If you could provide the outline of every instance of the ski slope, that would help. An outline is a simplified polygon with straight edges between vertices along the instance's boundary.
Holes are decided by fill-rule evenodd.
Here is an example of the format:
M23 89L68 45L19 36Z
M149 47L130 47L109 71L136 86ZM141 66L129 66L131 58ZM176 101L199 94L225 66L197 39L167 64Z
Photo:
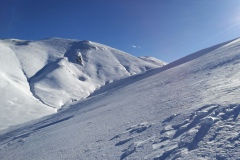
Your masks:
M239 119L240 105L239 97L240 93L240 39L235 39L197 52L167 65L161 68L150 70L144 73L109 83L87 98L78 102L73 102L70 107L55 114L28 123L10 130L1 131L0 142L0 159L30 159L98 159L152 159L156 160L181 159L185 160L200 159L239 159L240 149L240 123Z
M65 108L73 102L78 101L87 97L96 90L108 83L133 75L142 73L147 70L163 66L165 63L160 61L154 60L150 62L133 56L126 53L98 43L87 41L72 40L55 38L36 41L29 41L13 39L0 40L0 91L0 130L8 127L12 125L19 124L37 118L54 113L59 109L63 107Z

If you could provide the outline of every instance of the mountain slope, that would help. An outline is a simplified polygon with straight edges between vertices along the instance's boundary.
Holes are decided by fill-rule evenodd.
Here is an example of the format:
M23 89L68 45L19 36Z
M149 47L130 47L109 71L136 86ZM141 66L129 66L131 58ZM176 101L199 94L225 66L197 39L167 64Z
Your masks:
M1 94L0 101L0 129L6 128L10 125L26 122L26 120L29 120L37 118L56 112L56 110L45 105L44 105L37 99L31 94L30 88L21 66L15 54L10 48L6 46L2 43L0 43L0 96Z
M138 75L106 85L102 92L93 95L83 100L56 114L45 117L37 121L26 124L14 130L2 132L0 139L0 159L120 159L211 159L238 159L240 151L239 146L240 142L239 137L240 128L239 113L240 112L238 95L240 94L240 75L239 71L240 65L240 39L237 39L199 52L175 62L160 68L148 71L144 74Z
M113 81L144 72L147 70L162 66L162 63L155 63L147 62L126 53L98 43L87 41L71 40L65 39L53 38L36 41L29 41L10 39L0 41L0 53L2 58L0 60L1 66L0 70L1 74L1 86L0 95L4 95L0 99L0 129L13 125L21 123L56 112L60 108L73 102L87 97L96 90L102 86Z

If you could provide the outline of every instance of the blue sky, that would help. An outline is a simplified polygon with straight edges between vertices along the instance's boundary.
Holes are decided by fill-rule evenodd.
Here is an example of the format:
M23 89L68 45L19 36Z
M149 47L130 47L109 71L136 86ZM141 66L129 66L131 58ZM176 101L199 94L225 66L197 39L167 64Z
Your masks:
M170 62L204 48L229 40L240 37L240 0L0 0L0 38L15 38L29 40L34 40L53 37L87 40L98 42L127 52L136 56L153 56L165 61Z

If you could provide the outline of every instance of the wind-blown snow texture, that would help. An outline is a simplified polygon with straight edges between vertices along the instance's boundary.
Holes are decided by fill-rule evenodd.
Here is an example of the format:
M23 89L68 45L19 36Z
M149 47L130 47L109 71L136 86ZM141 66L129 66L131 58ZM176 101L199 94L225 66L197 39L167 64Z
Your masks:
M64 106L67 106L74 101L77 101L87 97L93 92L102 86L113 81L144 72L150 69L163 66L165 63L157 60L149 61L135 57L123 52L104 45L88 41L69 40L56 38L37 41L26 41L13 39L5 40L0 40L0 89L0 129L13 125L21 123L56 112L56 110Z
M240 105L239 97L240 93L240 39L236 39L195 53L165 66L161 68L148 71L144 74L134 76L108 84L101 88L98 92L60 112L26 124L14 130L2 131L0 138L0 159L104 159L152 159L156 160L179 159L215 159L219 160L226 159L239 159L240 149L240 123L239 119Z

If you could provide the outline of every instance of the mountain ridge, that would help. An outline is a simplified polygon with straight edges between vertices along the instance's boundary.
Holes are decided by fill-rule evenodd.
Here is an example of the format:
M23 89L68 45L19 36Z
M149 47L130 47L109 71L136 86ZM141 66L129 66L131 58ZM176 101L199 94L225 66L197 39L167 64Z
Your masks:
M85 98L97 89L105 84L134 74L138 74L146 70L163 66L159 63L153 63L147 62L124 52L95 42L55 38L54 38L34 41L13 39L9 39L1 40L1 56L9 57L7 59L15 59L15 62L9 65L9 60L5 61L2 58L1 65L9 68L1 71L11 79L9 76L9 72L16 78L17 83L24 83L23 91L27 90L29 96L25 97L22 93L16 94L13 92L17 91L20 86L16 88L8 88L8 85L14 83L9 83L2 86L7 89L3 92L7 92L13 96L6 96L2 99L1 112L11 117L3 119L1 126L7 126L3 121L9 120L10 125L19 123L14 116L20 117L19 112L22 112L26 120L22 120L19 122L26 122L27 119L32 120L31 119L48 114L54 113L64 105ZM45 108L45 112L38 115L37 110L41 110L41 108ZM24 103L19 105L19 98L25 98ZM30 119L27 117L33 112L35 114ZM28 102L29 98L33 100L32 105ZM11 112L11 107L17 111L15 112ZM36 105L35 109L30 106ZM24 112L24 108L26 108L26 115ZM49 110L47 107L53 108ZM21 119L25 119L23 115ZM14 99L15 98L14 102L10 99Z

